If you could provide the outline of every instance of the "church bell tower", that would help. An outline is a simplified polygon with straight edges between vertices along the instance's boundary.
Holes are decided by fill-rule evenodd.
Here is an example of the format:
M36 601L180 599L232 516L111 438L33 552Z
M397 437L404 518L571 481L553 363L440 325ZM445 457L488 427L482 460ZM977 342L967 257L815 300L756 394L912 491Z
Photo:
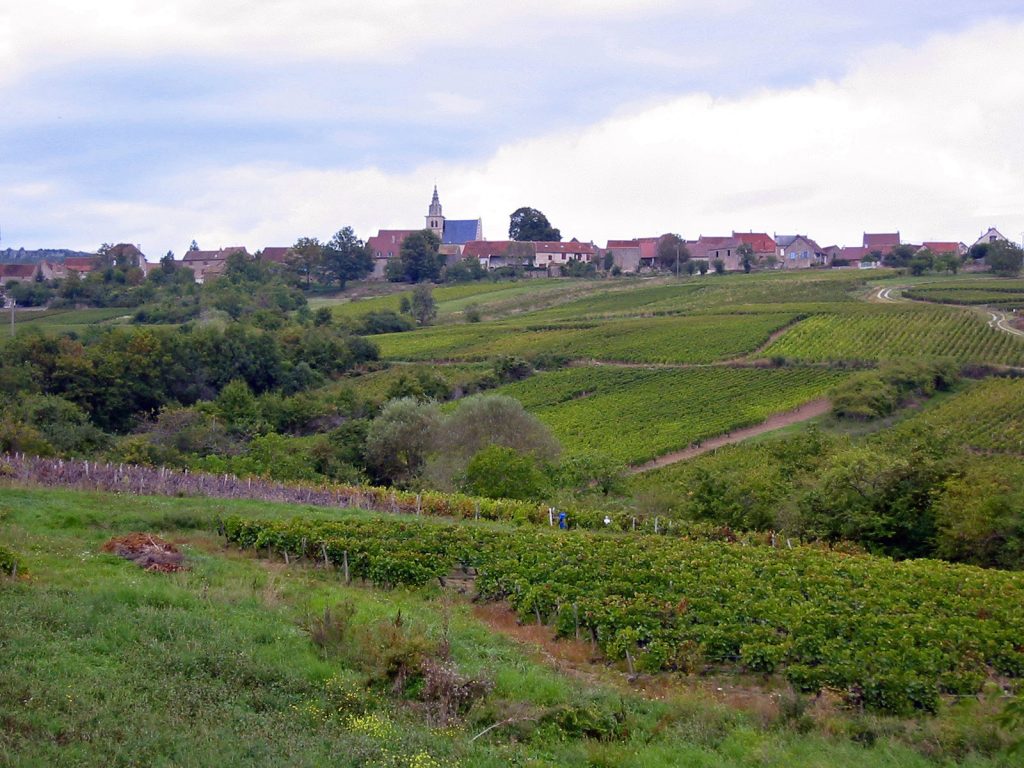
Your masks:
M443 242L444 225L445 219L442 212L442 207L439 199L436 184L426 218L426 228L434 232Z

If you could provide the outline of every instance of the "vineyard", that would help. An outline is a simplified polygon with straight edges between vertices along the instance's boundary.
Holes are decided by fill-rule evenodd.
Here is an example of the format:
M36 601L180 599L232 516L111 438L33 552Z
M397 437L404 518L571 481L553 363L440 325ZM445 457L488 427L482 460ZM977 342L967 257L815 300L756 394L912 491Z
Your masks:
M459 526L384 520L270 521L231 517L223 524L229 541L241 547L330 562L348 578L363 579L380 587L417 586L444 579L455 570L476 574L475 587L482 599L507 600L523 620L552 624L561 637L590 638L610 659L624 659L630 668L698 672L725 664L763 675L782 674L798 691L839 691L848 703L884 712L935 711L942 694L973 695L992 673L1015 679L1024 676L1024 650L1019 643L1024 629L1024 575L921 561L897 563L879 557L843 555L808 549L769 549L673 539L527 530L501 531L470 525Z
M928 283L903 289L901 294L906 298L937 303L971 305L986 305L1008 310L1024 308L1024 280L1002 279L971 279L965 280L946 281L939 284Z
M801 321L764 351L765 356L782 356L796 360L819 362L847 360L854 361L874 361L907 357L947 357L962 363L985 363L1017 366L1024 364L1024 340L991 328L976 314L968 310L901 306L897 307L875 307L872 312L831 313L814 316Z
M684 447L694 442L763 421L772 414L793 408L825 394L846 374L826 369L770 369L719 367L679 370L629 369L599 366L570 368L543 374L500 388L499 392L518 398L524 406L549 425L568 451L594 451L633 465Z
M404 360L483 360L502 355L529 357L552 355L570 358L649 363L705 363L739 356L752 352L768 341L772 333L794 321L792 314L764 314L760 315L672 317L562 323L551 325L495 324L442 327L410 333L389 334L375 337L385 358Z
M975 383L965 392L943 402L937 406L907 420L901 428L912 429L924 425L955 434L958 443L966 445L977 451L1020 455L1024 455L1024 380L994 378Z

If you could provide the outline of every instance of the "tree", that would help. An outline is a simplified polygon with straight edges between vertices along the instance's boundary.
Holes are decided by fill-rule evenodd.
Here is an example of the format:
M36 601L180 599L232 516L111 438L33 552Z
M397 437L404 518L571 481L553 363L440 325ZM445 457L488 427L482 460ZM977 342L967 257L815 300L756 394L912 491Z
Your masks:
M428 325L437 316L437 309L431 288L427 285L417 285L414 289L410 305L411 313L419 325L424 326Z
M695 261L691 260L686 263L685 267L687 274L691 276L697 271L698 267Z
M317 238L302 237L298 239L291 250L292 254L288 263L301 275L305 277L306 286L309 287L313 272L321 266L324 248Z
M902 244L895 247L881 259L884 266L900 268L909 266L915 254L915 250L913 246Z
M536 464L536 460L531 456L520 453L513 449L496 445L491 445L484 448L475 455L468 464L463 489L468 493L489 498L504 498L524 500L539 500L543 495L547 485L545 477Z
M697 269L701 275L705 275L708 271L709 267L709 264L707 260L696 260L696 265Z
M509 236L511 240L520 241L561 241L562 237L559 229L553 227L545 215L537 209L522 206L510 215Z
M448 267L445 273L445 279L449 282L469 282L486 279L487 275L487 270L481 266L479 260L472 257L467 257L462 259L458 262Z
M190 244L187 250L190 252L200 251L200 247L194 238L190 243Z
M751 270L754 263L754 253L752 244L743 242L737 249L737 255L740 257L744 272L748 274Z
M409 235L403 240L400 250L399 257L402 274L407 281L415 283L427 280L436 280L440 278L445 262L445 257L439 253L440 241L437 235L429 230L422 230Z
M994 243L990 243L985 256L985 261L992 273L1002 276L1011 277L1020 273L1024 259L1024 251L1014 243L1006 241L999 241Z
M434 433L441 416L434 403L422 403L410 397L389 401L383 408L379 416L371 422L367 433L365 451L367 465L378 482L406 485L416 478L422 469L434 439Z
M685 264L691 257L683 239L677 234L667 233L659 237L657 244L656 257L659 264L666 269L675 269L680 265Z
M712 263L715 273L720 275L725 273L725 264L723 260L719 258L715 258Z
M614 265L614 253L611 251L607 251L604 255L602 265L605 272L610 271Z
M371 250L363 241L356 236L352 227L346 226L336 232L322 250L322 269L328 277L338 282L341 290L345 289L347 281L360 279L370 274L373 270L374 264Z

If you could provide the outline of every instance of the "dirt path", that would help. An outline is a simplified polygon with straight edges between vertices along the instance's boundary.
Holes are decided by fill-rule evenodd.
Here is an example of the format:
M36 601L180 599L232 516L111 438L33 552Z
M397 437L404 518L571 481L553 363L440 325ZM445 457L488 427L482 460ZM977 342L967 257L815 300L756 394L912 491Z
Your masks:
M722 446L737 443L754 436L812 419L825 414L830 410L831 404L827 397L806 403L795 409L775 414L762 423L735 431L692 445L685 449L664 455L646 463L629 468L626 474L636 474L656 469L693 458Z

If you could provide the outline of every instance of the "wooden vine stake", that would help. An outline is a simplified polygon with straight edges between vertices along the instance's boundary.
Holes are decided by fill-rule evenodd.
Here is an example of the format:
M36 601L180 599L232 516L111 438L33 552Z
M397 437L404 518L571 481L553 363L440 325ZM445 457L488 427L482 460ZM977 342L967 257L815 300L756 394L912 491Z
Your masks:
M346 584L350 584L350 575L349 570L348 553L346 549L343 553L343 566L344 580Z

